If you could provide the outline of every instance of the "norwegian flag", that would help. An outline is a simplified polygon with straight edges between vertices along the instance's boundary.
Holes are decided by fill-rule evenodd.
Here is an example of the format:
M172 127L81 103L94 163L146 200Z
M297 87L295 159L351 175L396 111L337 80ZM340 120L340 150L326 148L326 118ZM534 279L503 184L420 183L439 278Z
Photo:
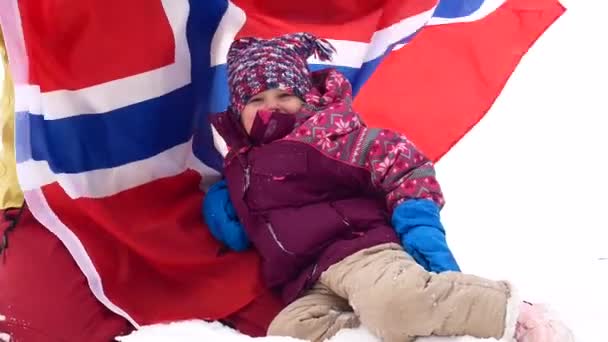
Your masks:
M215 319L233 311L259 289L247 282L238 282L244 277L257 278L257 259L230 253L219 258L216 253L220 247L206 230L199 211L204 194L198 185L220 177L222 142L213 132L207 120L208 114L225 110L228 103L225 57L231 41L242 36L270 37L289 32L307 31L330 40L338 50L331 64L310 59L314 69L336 67L349 77L356 91L355 106L369 125L396 129L408 135L428 156L437 161L487 112L519 61L534 41L565 9L555 0L383 0L365 1L347 0L269 1L247 0L128 0L3 0L0 4L0 23L6 39L11 71L16 84L16 142L19 179L29 207L38 220L62 240L89 281L93 294L110 309L138 325L193 317Z

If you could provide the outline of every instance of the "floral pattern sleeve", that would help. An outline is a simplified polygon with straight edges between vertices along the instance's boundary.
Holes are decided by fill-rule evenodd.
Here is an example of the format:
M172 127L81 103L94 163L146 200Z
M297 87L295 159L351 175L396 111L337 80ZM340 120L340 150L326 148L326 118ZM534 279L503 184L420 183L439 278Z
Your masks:
M409 199L431 199L441 208L445 202L439 185L435 178L435 171L432 162L425 156L403 135L390 130L367 128L358 114L353 110L350 85L342 74L329 69L324 86L326 92L322 95L314 92L308 95L306 103L319 107L307 115L307 120L297 127L286 139L303 142L315 147L331 158L359 168L363 168L371 172L371 182L375 188L385 194L388 207L391 212L399 204Z
M372 184L386 194L387 206L391 212L396 206L409 199L428 199L433 201L441 208L445 202L440 186L435 177L435 170L432 162L417 149L404 135L388 130L363 128L359 136L355 154L360 154L356 157L363 166L370 169Z

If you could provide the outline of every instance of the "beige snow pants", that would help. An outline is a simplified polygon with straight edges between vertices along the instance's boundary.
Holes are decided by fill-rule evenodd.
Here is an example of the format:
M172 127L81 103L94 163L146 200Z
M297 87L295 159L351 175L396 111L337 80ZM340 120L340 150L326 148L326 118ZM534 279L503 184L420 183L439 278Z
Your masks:
M427 272L420 266L397 244L384 244L360 251L335 264L322 274L315 287L281 311L269 326L268 335L289 336L312 341L322 341L335 335L340 329L356 327L362 324L385 342L408 342L422 336L462 336L467 335L486 338L490 337L501 338L505 332L507 316L507 304L511 295L508 283L488 280L476 276L453 272L437 274Z

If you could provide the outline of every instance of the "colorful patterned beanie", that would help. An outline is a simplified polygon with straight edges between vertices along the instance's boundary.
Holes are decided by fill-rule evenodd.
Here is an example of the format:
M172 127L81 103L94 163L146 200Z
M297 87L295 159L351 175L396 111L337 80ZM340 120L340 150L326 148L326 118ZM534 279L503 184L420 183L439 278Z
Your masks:
M294 33L270 39L262 39L249 37L240 39L233 42L227 55L228 75L228 82L230 93L230 104L234 112L239 114L252 96L269 89L279 88L289 91L302 98L311 90L312 83L307 60L310 56L314 56L323 61L330 60L335 49L330 43L309 33Z

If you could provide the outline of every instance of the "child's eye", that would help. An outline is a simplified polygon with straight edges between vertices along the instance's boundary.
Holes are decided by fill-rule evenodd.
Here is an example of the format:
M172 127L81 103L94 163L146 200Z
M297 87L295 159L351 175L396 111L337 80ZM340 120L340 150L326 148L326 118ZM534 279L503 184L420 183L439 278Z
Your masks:
M248 103L258 103L263 99L259 98L254 98L250 99Z
M284 93L280 95L280 98L284 99L285 98L290 98L294 95L288 93Z

